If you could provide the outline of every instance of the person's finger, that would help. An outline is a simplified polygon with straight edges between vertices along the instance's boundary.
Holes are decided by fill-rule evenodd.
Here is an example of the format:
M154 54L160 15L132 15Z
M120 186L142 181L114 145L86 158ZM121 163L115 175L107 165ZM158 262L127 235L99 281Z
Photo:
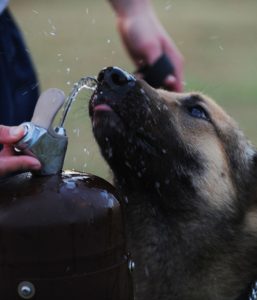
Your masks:
M173 75L169 75L165 78L164 83L164 87L169 90L171 91L178 92L182 92L183 90L183 84L182 82L178 80L178 78Z
M169 90L172 91L177 91L177 86L176 88L177 81L176 77L173 75L169 75L165 78L164 83L164 87Z
M3 148L0 153L0 158L4 156L5 156L5 157L14 155L15 153L13 146L10 144L11 145L7 144L5 144L4 143Z
M175 74L174 75L176 79L176 81L172 83L173 79L171 80L168 75L166 79L165 84L169 86L172 86L174 91L178 92L182 92L183 90L183 82L184 78L183 69L184 59L183 57L178 50L175 44L171 41L169 42L165 41L163 46L165 52L170 59L173 65L175 70L174 69Z
M168 54L174 66L174 75L172 76L168 76L165 80L165 84L173 86L173 91L178 92L182 92L183 90L183 63L177 60L176 57L174 60L174 56L172 57Z
M175 74L173 75L169 75L165 78L164 82L164 86L168 89L177 92L183 92L183 73L177 68L175 64L174 63L175 69Z
M35 158L30 156L13 156L5 157L7 156L3 156L1 157L0 158L0 176L5 176L6 174L18 171L34 170L38 170L42 167L41 166L40 162Z
M22 126L14 126L10 127L2 125L0 125L0 144L11 144L16 142L19 140L24 136L25 132L24 127Z

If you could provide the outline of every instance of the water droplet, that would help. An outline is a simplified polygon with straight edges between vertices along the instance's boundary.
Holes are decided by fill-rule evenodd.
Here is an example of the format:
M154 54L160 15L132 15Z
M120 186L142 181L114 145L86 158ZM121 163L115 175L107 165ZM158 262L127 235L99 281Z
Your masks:
M144 269L146 277L149 277L149 270L147 266L146 265Z
M74 129L73 128L73 133L77 135L79 138L80 133L80 129L78 128Z
M39 82L37 82L31 86L31 90L32 90L36 89L39 85Z
M22 95L23 96L24 96L29 93L28 92L27 90L23 92Z
M155 182L155 187L159 195L161 195L160 188L160 183L159 182Z
M113 151L111 147L106 150L107 152L108 157L111 158L113 155Z
M163 106L163 110L166 111L168 111L168 107L165 103Z
M104 190L100 192L101 196L106 199L108 198L108 192L105 190Z
M114 202L113 198L109 197L108 200L108 206L109 208L113 208L114 206Z
M131 260L129 260L128 263L128 267L131 272L134 271L135 267L135 262Z
M107 43L110 44L111 42L110 38L109 40L108 38Z
M132 169L132 168L131 164L127 161L125 161L125 165L131 169Z
M72 190L76 188L76 183L73 181L66 181L66 188L70 190Z
M85 148L82 150L87 154L89 155L89 150Z
M173 7L172 6L171 4L167 4L165 7L165 10L169 10Z
M39 14L39 12L34 9L32 9L32 12L36 14Z
M165 183L166 185L170 184L170 179L166 178L168 179L165 179Z

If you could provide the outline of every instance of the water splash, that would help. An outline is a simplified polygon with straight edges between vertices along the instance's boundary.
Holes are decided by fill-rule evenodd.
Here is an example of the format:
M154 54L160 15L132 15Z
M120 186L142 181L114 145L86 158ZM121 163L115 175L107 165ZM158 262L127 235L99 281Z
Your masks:
M71 92L67 98L65 104L63 113L60 121L58 127L61 128L62 128L66 119L68 113L73 102L76 98L80 91L84 88L91 90L95 90L97 85L97 80L93 77L83 77L76 83L75 83Z

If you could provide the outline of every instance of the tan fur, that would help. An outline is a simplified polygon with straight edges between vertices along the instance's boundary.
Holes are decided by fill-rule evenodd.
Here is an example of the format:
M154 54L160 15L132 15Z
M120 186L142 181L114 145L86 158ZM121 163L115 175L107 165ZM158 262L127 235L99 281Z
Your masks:
M204 177L195 178L194 184L205 193L205 198L209 203L217 208L223 209L225 205L229 208L231 199L234 197L236 192L234 188L233 183L230 177L227 157L222 144L214 133L212 129L208 128L204 122L201 126L191 127L191 132L188 131L188 127L180 129L184 139L188 145L197 149L201 149L201 153L205 155L206 159L206 166L209 172L206 172ZM235 126L234 121L211 99L203 94L199 94L204 100L201 104L207 111L211 112L212 117L216 124L223 128L227 126ZM159 92L165 101L168 107L172 110L180 110L180 102L185 96L161 90Z

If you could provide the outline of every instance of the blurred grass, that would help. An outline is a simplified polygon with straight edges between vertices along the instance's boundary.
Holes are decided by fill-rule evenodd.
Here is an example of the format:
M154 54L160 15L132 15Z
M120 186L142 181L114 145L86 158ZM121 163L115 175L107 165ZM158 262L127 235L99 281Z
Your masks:
M211 96L223 106L238 122L248 137L257 145L257 20L256 16L257 0L215 0L171 0L152 0L158 15L167 30L174 39L186 59L185 69L186 75L186 90L199 90ZM27 43L36 65L42 90L51 87L58 87L69 93L73 83L83 76L97 74L99 70L108 65L117 65L133 72L134 67L120 42L115 26L115 18L113 12L106 1L80 0L73 1L63 0L11 0L11 9L24 33ZM70 139L69 147L65 163L65 168L73 168L93 173L108 178L108 169L101 157L91 133L91 128L87 111L87 106L90 93L84 90L73 106L66 125Z

